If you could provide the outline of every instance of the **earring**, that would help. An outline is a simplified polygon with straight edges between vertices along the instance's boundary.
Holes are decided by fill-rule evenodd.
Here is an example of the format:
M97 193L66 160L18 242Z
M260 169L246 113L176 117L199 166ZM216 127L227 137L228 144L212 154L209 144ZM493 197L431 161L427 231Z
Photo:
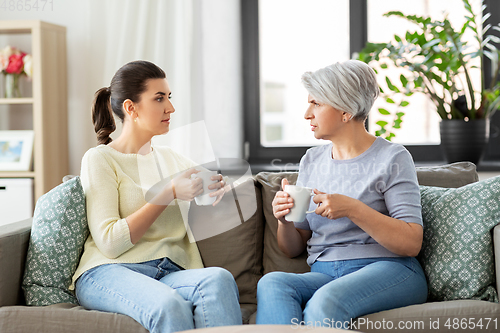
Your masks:
M137 121L138 117L137 116L134 120L135 123L137 123Z
M343 118L343 122L346 122L348 120L345 118Z

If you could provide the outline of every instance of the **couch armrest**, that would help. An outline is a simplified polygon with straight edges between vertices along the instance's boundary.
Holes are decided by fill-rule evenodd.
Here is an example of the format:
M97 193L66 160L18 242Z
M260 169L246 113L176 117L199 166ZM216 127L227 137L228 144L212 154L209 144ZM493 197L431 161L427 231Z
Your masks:
M0 227L0 307L15 305L22 303L23 296L21 292L21 284L24 272L24 268L29 242L32 220L32 218L21 221L1 226Z
M494 252L495 264L496 280L496 284L497 292L500 293L500 224L497 224L493 230L493 240Z

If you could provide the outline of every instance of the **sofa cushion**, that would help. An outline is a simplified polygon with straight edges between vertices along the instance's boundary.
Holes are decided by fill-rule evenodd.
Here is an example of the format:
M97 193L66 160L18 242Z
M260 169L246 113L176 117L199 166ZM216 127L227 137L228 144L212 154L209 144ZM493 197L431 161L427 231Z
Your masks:
M475 164L468 162L457 162L455 163L438 166L416 167L418 181L420 185L435 186L450 188L457 188L478 181L478 176Z
M262 247L264 226L263 221L260 189L255 187L253 178L248 180L237 186L234 191L227 193L217 206L197 206L192 203L189 214L190 225L192 220L200 220L209 225L215 226L226 220L235 216L230 216L214 214L214 210L221 210L225 212L235 211L236 216L240 222L240 216L243 223L239 222L237 226L227 231L199 241L197 243L201 256L206 267L215 266L224 268L232 273L239 288L240 299L243 321L248 322L249 316L256 311L256 285L262 274ZM215 221L210 216L216 216L220 221ZM195 238L198 233L195 228Z
M434 301L461 299L478 299L498 302L498 296L494 286L495 280L491 230L500 222L500 176L454 189L449 189L438 187L420 186L421 193L422 213L424 224L424 240L419 258L428 279L429 291L429 300Z
M27 305L34 305L39 306L60 303L72 303L77 304L76 296L68 289L82 253L84 244L89 233L86 216L85 197L79 176L68 181L54 188L39 199L36 205L34 214L23 282L23 287Z
M390 332L395 331L399 333L464 332L497 332L500 327L498 320L500 313L500 304L476 300L453 300L455 301L431 302L421 304L408 306L366 315L357 319L355 324L352 329L364 332Z
M269 172L261 172L254 177L258 183L256 184L261 188L262 194L263 211L265 220L263 262L264 274L274 271L281 271L299 273L307 272L311 270L306 262L307 256L307 250L297 257L293 258L288 258L279 248L277 241L277 231L278 223L272 212L272 202L277 191L281 190L281 180L286 177L290 184L295 184L298 176L298 172L283 172L279 173Z
M113 313L86 310L82 307L67 303L43 307L26 307L22 306L4 307L0 308L0 332L19 333L33 332L42 333L94 332L119 333L147 333L148 331L132 318L124 315Z

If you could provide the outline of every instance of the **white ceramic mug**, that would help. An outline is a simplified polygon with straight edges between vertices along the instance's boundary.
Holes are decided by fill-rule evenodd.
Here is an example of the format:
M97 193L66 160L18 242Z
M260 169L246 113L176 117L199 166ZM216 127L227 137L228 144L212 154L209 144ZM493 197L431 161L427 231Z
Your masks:
M215 202L217 198L216 196L210 197L210 193L216 191L216 189L209 190L208 186L212 184L217 182L217 180L212 180L211 177L217 175L217 171L202 171L195 174L192 174L191 178L198 178L202 179L203 185L203 193L195 197L195 201L197 205L211 205Z
M315 195L313 189L294 185L285 185L284 191L290 195L294 201L294 205L289 212L285 217L286 220L292 222L302 222L305 220L306 214L314 212L314 210L310 211L307 211L310 203L310 198Z

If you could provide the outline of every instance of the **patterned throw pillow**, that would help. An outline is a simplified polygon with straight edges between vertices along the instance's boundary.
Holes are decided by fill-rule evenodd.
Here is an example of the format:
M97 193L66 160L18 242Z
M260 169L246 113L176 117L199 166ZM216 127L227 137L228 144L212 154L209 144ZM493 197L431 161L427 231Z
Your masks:
M477 299L498 302L498 294L493 286L495 282L491 229L500 222L500 176L454 189L435 187L420 186L423 219L424 223L424 239L422 249L419 258L428 279L429 289L428 301L437 301L461 299Z
M76 269L82 253L84 244L89 233L86 215L85 197L79 176L68 181L56 187L41 197L36 204L23 282L23 287L27 305L42 306L60 303L69 303L78 304L76 297L68 288L70 286L73 274Z

